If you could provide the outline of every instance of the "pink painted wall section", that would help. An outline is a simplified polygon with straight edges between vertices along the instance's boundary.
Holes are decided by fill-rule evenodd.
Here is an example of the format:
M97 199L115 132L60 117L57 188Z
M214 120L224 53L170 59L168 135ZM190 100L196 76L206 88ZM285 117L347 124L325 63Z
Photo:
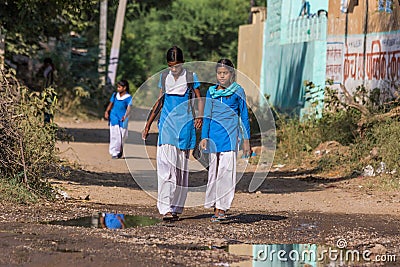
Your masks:
M364 37L361 35L347 37L346 43L343 36L341 39L337 38L328 37L327 52L327 56L326 77L334 80L335 83L344 83L347 88L351 90L364 83L364 85L370 89L400 82L400 31L393 33L378 33L368 35L366 39L366 48L364 52Z

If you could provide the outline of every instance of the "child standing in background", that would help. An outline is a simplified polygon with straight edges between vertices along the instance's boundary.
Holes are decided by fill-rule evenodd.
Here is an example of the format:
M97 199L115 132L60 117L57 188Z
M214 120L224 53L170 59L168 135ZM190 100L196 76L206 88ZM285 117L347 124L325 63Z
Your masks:
M117 92L113 93L110 99L110 102L106 109L104 117L109 120L110 130L110 139L109 152L113 159L121 158L123 154L123 147L125 140L128 135L128 125L129 115L132 103L132 97L129 93L129 84L126 80L122 80L117 83Z
M214 208L213 222L217 222L226 218L225 212L230 209L234 196L236 181L236 161L239 144L239 138L243 138L243 155L249 155L250 151L250 146L249 142L250 134L250 126L245 93L243 88L235 82L235 72L233 63L228 59L222 59L218 61L216 68L216 76L218 83L208 88L204 110L204 119L202 131L202 139L199 145L201 149L205 150L210 154L208 180L206 192L205 205L206 208Z

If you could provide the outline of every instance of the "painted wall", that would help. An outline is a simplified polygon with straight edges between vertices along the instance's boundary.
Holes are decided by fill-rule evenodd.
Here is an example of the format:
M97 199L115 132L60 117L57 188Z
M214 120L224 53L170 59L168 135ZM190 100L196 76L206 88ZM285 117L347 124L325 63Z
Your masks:
M364 85L367 89L380 88L384 91L389 91L393 89L396 84L399 85L400 75L400 5L399 1L391 1L390 9L379 7L379 2L386 4L386 1L379 0L357 1L351 0L347 14L340 11L340 0L330 0L330 15L328 19L327 57L326 74L327 78L332 78L336 84L343 83L349 91L354 91L357 86Z
M302 2L293 0L289 1L268 0L268 10L266 23L264 29L264 44L261 79L260 86L265 93L270 96L269 102L277 109L287 113L302 115L311 111L311 103L306 103L305 98L305 88L303 84L305 80L311 81L318 86L324 87L326 75L325 71L326 55L326 37L327 19L323 16L319 17L299 16ZM328 0L310 1L310 13L316 13L319 9L328 10ZM313 97L321 97L318 91ZM310 101L318 101L318 99L313 99Z
M246 94L249 100L249 102L258 103L260 98L260 94L259 89L260 83L261 65L263 45L263 30L266 11L265 7L256 7L252 9L253 15L253 24L243 25L239 27L238 50L237 68L238 70L237 81L242 87L246 89Z
M398 0L391 0L392 8L391 12L379 11L379 7L378 5L379 1L386 3L386 0L351 0L349 2L348 12L344 13L340 11L341 4L341 0L329 0L328 31L328 35L343 35L364 34L365 24L366 18L368 22L366 30L367 33L385 32L396 31L400 29L400 4ZM366 13L367 9L369 13Z
M395 83L400 81L400 30L392 33L380 33L368 34L365 39L363 35L353 35L346 38L342 37L336 37L332 36L328 38L327 55L327 65L326 72L327 78L332 78L336 84L342 83L351 91L362 84L371 89L379 87L384 88L391 84L391 82ZM364 40L365 42L365 52L364 49Z
M301 0L297 1L288 1L286 7L285 5L285 9L289 9L289 19L294 19L298 17L303 4ZM328 1L314 0L308 0L308 1L310 5L310 12L311 14L315 14L320 10L322 9L328 11L329 4Z
M301 85L304 79L309 79L312 77L313 61L312 43L304 43L289 44L273 47L268 47L266 50L266 55L264 59L264 64L268 66L265 77L265 91L270 96L269 100L275 108L282 112L300 114L300 110L304 105L303 97L304 95L304 89Z

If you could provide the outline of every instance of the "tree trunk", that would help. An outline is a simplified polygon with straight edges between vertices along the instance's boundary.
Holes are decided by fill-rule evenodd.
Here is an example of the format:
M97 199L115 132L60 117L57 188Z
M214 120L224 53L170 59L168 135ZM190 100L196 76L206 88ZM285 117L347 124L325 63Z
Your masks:
M117 12L117 16L116 18L111 49L108 70L108 75L109 81L113 86L115 83L115 81L118 63L119 57L119 51L122 34L125 14L127 0L120 0Z
M5 35L2 34L1 29L0 27L0 70L4 69L4 64L5 48Z
M98 70L100 79L100 83L103 87L106 83L106 52L107 30L107 13L108 1L106 0L101 0L100 5L100 9L99 42L99 55Z

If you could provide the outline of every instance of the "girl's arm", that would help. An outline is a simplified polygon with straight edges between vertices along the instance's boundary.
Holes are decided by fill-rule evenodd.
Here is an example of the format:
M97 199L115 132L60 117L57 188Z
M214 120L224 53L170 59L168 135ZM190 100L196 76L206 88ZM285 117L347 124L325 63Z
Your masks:
M239 99L239 106L240 118L242 127L242 135L244 140L243 143L243 154L246 155L250 155L251 151L249 139L250 139L250 126L248 113L246 97L244 90L242 89L243 90L239 95L238 93Z
M196 129L200 129L201 128L203 123L204 105L203 100L200 94L200 90L198 89L194 89L194 92L196 97L198 101L198 105L199 115L198 113L195 119L195 127Z
M124 219L123 219L119 216L117 216L117 218L121 224L123 230L124 229L126 228Z
M127 107L125 114L122 118L121 120L124 121L125 119L129 118L130 113L131 109L132 102L131 100Z
M148 118L144 129L142 132L142 139L145 140L147 139L148 133L150 129L151 125L159 112L160 112L163 105L163 92L161 88L160 91L160 92L158 100L157 100L152 109Z
M109 114L113 106L113 104L114 103L110 102L107 107L104 114L105 119L109 120L107 119L109 119Z
M107 228L105 224L105 221L104 216L102 213L100 216L100 222L101 228Z
M207 91L207 93L204 107L203 111L204 113L202 130L201 139L202 139L199 145L201 149L205 150L206 148L207 150L207 140L209 137L210 124L211 120L212 104L212 100L209 91Z
M198 109L199 113L197 115L195 119L195 127L196 129L200 129L202 127L204 110L204 105L202 97L201 99L200 89L199 91L200 83L196 73L193 73L193 88L196 99L197 97Z

